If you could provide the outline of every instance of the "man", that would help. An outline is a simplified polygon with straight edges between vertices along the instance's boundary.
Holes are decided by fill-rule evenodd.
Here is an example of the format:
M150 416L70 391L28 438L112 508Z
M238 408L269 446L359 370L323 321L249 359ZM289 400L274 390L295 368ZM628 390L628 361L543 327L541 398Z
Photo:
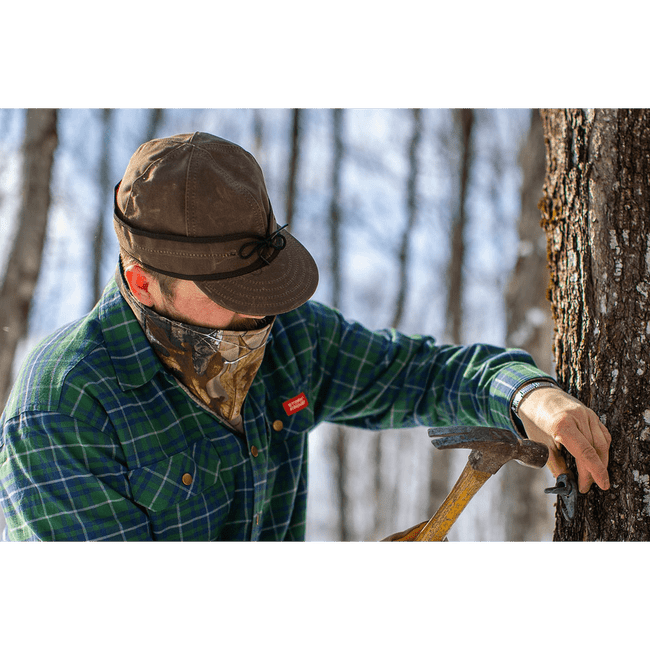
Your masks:
M5 540L299 540L305 536L308 432L323 420L373 429L458 423L513 427L550 447L550 469L556 476L567 469L558 449L563 445L577 460L580 490L587 491L593 482L608 490L607 464L610 435L592 411L559 389L524 352L479 345L464 347L439 346L429 337L408 337L394 331L370 332L356 323L346 322L339 313L310 300L319 280L315 262L301 244L276 223L260 168L251 155L236 145L209 134L198 133L145 142L133 156L115 194L115 228L122 252L116 275L91 313L49 337L26 359L2 418L3 442L0 459L0 495L7 522Z

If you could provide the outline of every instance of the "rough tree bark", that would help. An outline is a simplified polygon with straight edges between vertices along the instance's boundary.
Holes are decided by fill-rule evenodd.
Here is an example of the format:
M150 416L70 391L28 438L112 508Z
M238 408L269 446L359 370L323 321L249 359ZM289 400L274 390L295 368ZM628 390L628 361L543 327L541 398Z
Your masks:
M557 513L554 540L650 540L650 402L646 385L650 371L650 318L649 313L650 275L650 110L542 110L547 156L546 178L541 206L547 236L551 278L549 291L556 325L555 347L556 371L560 384L599 414L611 433L610 471L611 489L605 493L594 486L586 496L579 496L575 518L569 523ZM569 457L569 467L576 469Z

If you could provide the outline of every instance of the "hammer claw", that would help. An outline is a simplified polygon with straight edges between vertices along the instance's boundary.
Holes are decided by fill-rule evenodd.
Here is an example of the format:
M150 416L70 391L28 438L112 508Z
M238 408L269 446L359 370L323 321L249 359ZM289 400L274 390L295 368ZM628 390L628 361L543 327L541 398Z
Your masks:
M433 429L429 429L428 433L432 443L437 449L468 448L472 450L469 459L472 466L476 469L494 474L508 461L515 460L525 465L538 468L543 467L548 459L548 448L544 445L522 438L510 430L490 427L464 426L455 426Z
M489 445L500 442L504 443L515 444L521 439L518 435L511 431L506 429L487 427L467 426L451 426L447 427L432 428L428 430L428 434L431 439L432 444L439 449L458 448L476 448L476 446L482 446Z

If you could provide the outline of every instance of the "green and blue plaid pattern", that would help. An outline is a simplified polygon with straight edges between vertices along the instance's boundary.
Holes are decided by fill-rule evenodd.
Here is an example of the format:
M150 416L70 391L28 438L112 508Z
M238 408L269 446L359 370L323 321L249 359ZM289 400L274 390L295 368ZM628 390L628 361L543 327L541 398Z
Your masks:
M236 433L198 402L166 371L148 343L134 316L112 280L95 309L87 316L52 335L28 355L0 421L0 501L7 520L4 540L304 540L306 524L308 432L325 421L372 429L446 425L453 423L482 424L512 428L509 404L519 385L542 375L525 352L480 345L464 347L438 346L432 338L407 336L391 330L371 332L354 322L346 322L339 313L312 301L276 319L262 365L246 399L243 414L245 435ZM282 404L304 392L308 405L288 416Z

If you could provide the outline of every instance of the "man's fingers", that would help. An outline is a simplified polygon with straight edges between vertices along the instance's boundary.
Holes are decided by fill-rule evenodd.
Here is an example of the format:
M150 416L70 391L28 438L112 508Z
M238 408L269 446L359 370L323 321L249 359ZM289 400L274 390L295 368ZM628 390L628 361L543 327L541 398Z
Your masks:
M546 465L552 473L553 477L557 479L559 475L567 473L568 469L565 461L560 452L555 448L549 446L549 457Z
M575 458L578 472L578 485L581 492L587 492L594 481L603 490L609 489L610 485L607 469L611 436L596 414L578 400L561 391L553 389L540 389L531 392L519 406L519 416L523 423L529 438L545 443L549 448L549 457L548 466L555 477L568 471L560 451L563 446Z
M609 446L611 442L611 435L607 429L594 414L587 423L581 423L578 427L582 435L577 437L569 435L564 436L560 432L554 439L559 443L575 458L578 471L578 489L585 494L594 483L603 490L609 490L610 485L607 467L609 460Z

